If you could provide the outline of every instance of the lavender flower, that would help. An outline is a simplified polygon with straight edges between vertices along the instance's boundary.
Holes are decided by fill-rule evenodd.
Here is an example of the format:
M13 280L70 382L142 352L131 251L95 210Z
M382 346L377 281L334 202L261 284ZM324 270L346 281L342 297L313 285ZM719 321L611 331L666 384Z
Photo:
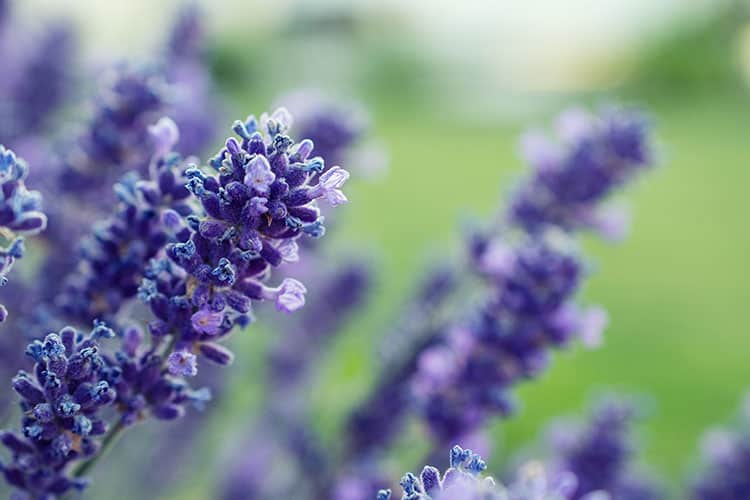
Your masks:
M524 156L533 169L530 178L519 187L512 200L508 215L509 220L530 232L538 232L549 226L570 230L585 228L606 229L605 235L613 233L612 220L604 217L613 213L598 209L598 205L616 189L629 181L653 162L651 148L648 141L648 123L639 113L621 109L608 109L597 116L578 110L573 110L563 114L559 120L559 141L552 141L537 133L528 134L524 139L522 147Z
M102 416L102 409L112 404L116 394L108 381L108 367L100 352L99 339L115 335L110 329L98 324L87 337L69 327L47 335L43 341L35 341L28 346L27 353L36 363L33 375L21 371L13 380L13 389L21 396L22 422L22 435L14 432L3 432L0 441L13 454L12 462L2 465L2 470L8 483L18 489L26 492L33 498L52 498L73 489L83 489L85 481L68 476L67 466L71 463L94 455L100 446L96 437L107 432L107 426Z
M4 63L4 77L0 87L2 98L0 117L0 141L13 148L35 164L41 157L35 155L35 148L45 149L45 134L49 132L57 113L70 97L74 72L75 37L70 25L59 22L49 24L39 33L34 33L30 37L27 29L8 22L7 7L3 5L0 24L8 24L1 27L0 56Z
M173 241L184 231L184 238L190 233L180 218L193 212L188 202L190 193L186 188L185 165L177 154L170 153L180 134L170 119L162 119L154 126L149 128L153 143L158 155L153 158L148 178L140 181L137 174L131 173L114 187L120 201L113 215L95 225L92 234L82 241L78 266L67 278L62 293L57 299L57 304L69 319L85 323L97 318L113 319L125 301L136 296L149 264L163 249L167 242ZM140 291L147 295L150 281Z
M750 424L750 395L746 400L741 417L739 426L735 430L723 429L715 429L708 432L703 441L703 460L702 467L691 481L689 494L691 499L698 500L738 500L750 497Z
M637 415L635 406L627 401L609 398L594 407L586 423L579 426L559 424L552 429L554 452L553 469L572 473L578 480L570 498L578 499L589 493L600 491L608 493L612 498L626 500L643 500L664 498L662 492L652 481L636 473L631 462L635 455L635 445L632 438L632 426Z
M155 274L156 293L146 298L158 320L149 326L153 335L162 336L168 332L178 336L180 345L192 346L210 360L222 364L231 362L231 354L216 342L231 332L233 325L247 323L252 300L273 300L280 311L292 312L304 304L305 286L290 277L274 288L265 284L270 268L278 266L297 252L288 250L302 234L320 238L324 233L323 220L314 202L315 198L334 197L337 203L342 198L330 192L338 191L348 175L342 168L330 169L335 181L321 179L318 184L310 185L309 181L325 163L319 158L307 159L309 140L295 147L293 141L283 134L290 120L286 111L280 110L271 115L262 115L260 126L254 117L234 125L241 142L232 137L210 164L219 172L218 178L195 168L187 170L188 187L201 202L205 215L186 218L193 232L189 237L167 247L167 254L171 262L164 266L164 272ZM268 211L263 213L257 211L257 198L263 198ZM220 313L224 321L217 327Z
M540 464L536 462L529 463L522 468L517 479L507 487L495 482L493 478L480 475L487 469L484 461L470 450L465 450L455 445L450 452L450 467L442 476L439 470L431 466L426 466L418 477L408 472L401 480L400 484L403 490L402 500L568 500L572 498L571 493L576 483L575 477L569 474L564 474L556 477L548 475ZM381 490L377 495L377 500L390 500L391 490ZM603 500L607 497L591 495L586 500Z
M15 109L13 113L13 130L12 137L18 138L28 134L37 135L49 126L54 113L61 107L70 93L72 85L72 71L74 51L74 36L70 26L63 24L55 24L46 28L42 36L36 41L18 74L14 75L15 81L10 102Z
M150 144L147 128L164 111L169 93L163 77L150 70L136 70L128 68L120 68L106 75L106 83L97 99L96 108L93 115L65 157L58 180L62 189L92 205L100 207L109 200L101 195L102 190L109 188L121 175L130 170L134 170L142 174L146 173L153 150Z
M550 349L568 344L579 325L575 316L571 318L570 309L576 307L573 300L584 271L582 261L568 245L541 240L522 241L516 246L508 246L505 252L509 261L504 272L490 275L491 290L487 301L467 323L457 325L449 333L445 341L424 350L420 357L413 385L422 413L438 442L445 442L474 431L492 414L509 414L513 407L509 389L522 380L535 377L547 366Z
M29 191L26 187L24 181L28 173L28 168L23 160L17 158L13 152L0 145L0 236L9 243L4 247L0 246L0 286L5 285L8 280L7 275L16 260L22 257L24 252L23 236L36 234L45 229L47 222L46 215L41 212L41 195L36 191ZM7 311L4 306L0 305L0 320L4 321L7 317Z
M117 407L119 415L118 428L124 428L150 417L162 420L172 420L183 416L188 405L200 408L210 399L210 392L206 389L193 389L180 377L193 376L197 373L196 359L194 354L180 349L174 350L166 349L163 354L158 354L141 343L144 337L134 325L129 330L135 330L136 334L131 334L128 342L113 356L106 356L106 364L111 367L106 380L117 390Z

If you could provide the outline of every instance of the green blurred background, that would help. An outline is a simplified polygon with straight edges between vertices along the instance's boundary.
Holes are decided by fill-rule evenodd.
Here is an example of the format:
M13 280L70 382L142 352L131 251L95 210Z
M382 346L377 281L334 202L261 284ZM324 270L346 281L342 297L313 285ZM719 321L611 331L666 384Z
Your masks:
M332 347L316 377L313 399L315 426L329 443L336 442L335 430L350 407L365 396L377 373L376 352L383 333L411 291L426 261L460 253L460 225L465 216L491 217L523 165L517 154L517 136L526 126L548 124L558 111L570 105L620 101L644 106L653 118L658 135L660 166L626 194L633 209L632 233L622 245L610 245L592 240L584 242L596 268L584 297L609 309L611 320L604 347L593 352L578 349L556 356L552 368L539 380L521 387L522 410L515 418L493 425L497 443L492 463L496 467L536 436L551 416L581 412L591 394L604 386L647 395L654 404L642 432L646 460L675 483L689 474L703 429L728 420L750 381L747 322L750 298L750 223L750 99L746 76L750 74L750 24L741 2L556 1L438 2L423 1L404 6L397 2L204 2L210 26L211 60L233 118L263 111L283 92L300 87L316 87L338 97L361 99L371 114L374 136L387 150L390 168L384 178L353 183L331 246L364 251L376 259L380 273L372 306L356 317ZM137 57L162 36L177 2L60 2L29 0L22 8L29 16L36 8L63 10L80 20L93 61L102 54ZM252 419L265 386L259 361L272 333L262 325L237 337L240 364L231 373L231 397L224 398L195 451L219 452ZM173 498L208 498L216 466L199 459ZM419 447L419 432L409 439Z

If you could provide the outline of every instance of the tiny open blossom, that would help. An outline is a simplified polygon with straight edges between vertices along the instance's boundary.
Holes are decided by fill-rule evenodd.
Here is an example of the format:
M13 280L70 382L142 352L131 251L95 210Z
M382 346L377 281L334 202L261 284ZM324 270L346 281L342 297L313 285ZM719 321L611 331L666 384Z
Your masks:
M269 162L264 156L257 155L249 161L246 169L246 173L244 181L247 186L252 188L256 191L261 194L267 193L271 184L273 183L276 177L272 171Z
M191 320L193 328L197 331L209 335L214 335L218 333L224 319L224 314L221 312L215 312L205 308L199 310L192 315Z
M284 240L277 248L280 253L281 253L283 261L290 263L299 261L299 247L297 243L293 240Z
M277 309L289 313L293 312L304 306L305 302L305 295L307 291L306 287L300 282L291 278L286 278L275 292L275 301Z
M319 196L324 196L332 206L337 206L348 202L347 198L341 190L341 189L350 176L349 172L339 167L335 166L330 169L321 175L318 184L315 189Z
M167 365L169 372L173 375L190 376L194 376L198 374L197 362L197 358L194 354L184 351L175 351L168 356Z

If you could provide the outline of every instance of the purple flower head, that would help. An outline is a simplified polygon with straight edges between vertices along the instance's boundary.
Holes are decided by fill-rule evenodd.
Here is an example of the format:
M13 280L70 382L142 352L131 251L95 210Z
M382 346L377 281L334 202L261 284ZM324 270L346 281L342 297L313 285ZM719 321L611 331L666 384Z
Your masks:
M552 469L564 473L569 473L577 477L577 483L571 492L571 498L577 499L599 492L605 492L613 498L626 500L659 499L664 496L654 482L636 473L632 463L636 450L632 432L637 413L636 407L630 402L612 398L608 398L596 405L586 423L577 426L563 423L557 425L551 434L554 448L553 452Z
M96 330L89 336L81 335L69 326L29 344L27 354L36 362L34 376L22 371L13 379L12 388L21 398L22 420L20 433L3 431L0 441L12 453L12 461L1 466L8 484L34 498L47 498L85 487L86 481L67 475L68 464L94 456L100 446L97 437L105 434L108 428L100 411L115 401L116 393L109 381L110 371L106 358L100 353Z
M578 111L564 114L560 121L560 141L554 142L537 134L526 137L522 147L524 154L531 165L532 173L517 189L509 211L509 221L531 232L538 232L552 225L565 230L592 228L602 231L605 236L613 237L622 232L622 217L611 219L599 214L597 206L617 188L630 181L633 177L653 163L648 133L648 122L638 113L630 109L606 109L597 116Z
M505 498L505 491L490 477L482 477L481 473L486 469L486 465L479 455L474 454L471 450L465 450L456 445L452 448L450 456L450 468L443 474L437 469L431 466L426 466L418 477L411 473L407 473L400 481L403 492L402 499L411 500L441 500L456 499L467 500L476 499L501 500ZM381 490L377 496L377 500L390 500L390 490Z
M504 246L500 265L490 266L490 274L485 274L490 289L486 301L469 321L450 330L446 338L423 350L412 384L419 405L432 431L442 440L455 439L472 432L492 414L506 415L514 409L510 390L523 380L534 377L546 367L552 350L567 344L578 323L577 318L561 323L561 313L573 310L576 291L583 272L583 266L577 254L568 246L549 241L522 238L517 244ZM478 262L488 262L480 254ZM486 249L496 248L487 244Z
M147 302L159 293L156 281L147 275L159 271L149 270L150 265L168 242L181 240L191 233L184 220L194 210L189 201L190 193L185 186L188 167L179 156L162 150L151 159L148 178L143 179L133 172L114 186L119 200L111 216L98 222L91 233L83 238L80 244L80 258L78 263L65 279L62 291L56 299L56 304L69 318L85 322L101 317L111 320L124 303L137 295ZM178 133L169 119L161 119L151 130L159 130L158 134L166 138L160 147L173 144Z
M197 364L197 359L194 354L184 351L175 351L170 354L167 360L167 365L169 372L173 375L191 377L197 375L198 371Z
M24 252L24 241L22 236L37 234L45 229L47 225L47 217L41 210L41 195L36 191L29 191L24 183L28 173L28 168L24 161L17 158L14 152L6 149L0 144L0 231L3 237L10 240L10 244L6 247L0 246L0 286L5 285L8 280L7 276L16 260L22 257ZM0 323L7 318L7 309L3 309L0 313Z
M42 31L28 40L27 29L6 31L0 43L0 50L5 66L5 78L0 90L3 94L3 112L0 118L0 138L18 148L29 158L34 158L30 149L31 145L45 139L41 136L49 130L58 112L66 102L72 93L72 82L76 69L74 58L76 52L74 31L70 25L64 23L56 22L44 26Z
M274 300L277 308L280 311L291 313L303 307L305 303L305 295L307 291L306 287L300 282L291 278L287 278L282 281L281 285L276 288L266 290L264 298L268 300Z
M271 114L236 122L232 128L238 136L227 139L225 145L209 163L214 175L194 166L186 170L186 188L201 205L184 216L184 228L166 248L169 265L149 275L141 287L143 294L156 318L149 326L155 336L177 336L180 344L218 364L229 364L232 354L218 343L236 327L249 324L252 300L273 300L280 311L293 312L304 305L306 289L299 281L287 277L277 288L268 286L271 268L298 259L297 239L304 236L321 237L325 228L315 200L326 196L326 191L309 182L318 177L314 167L320 159L308 160L306 142L296 144L285 133L292 119L284 109ZM330 175L328 190L338 189L347 176L338 169Z
M169 89L160 76L150 71L121 68L105 75L105 84L100 92L93 115L66 156L59 180L61 187L95 206L106 207L109 199L102 199L101 193L110 186L128 170L135 170L142 174L146 173L153 150L149 145L149 125L155 122L163 113L168 99Z
M201 309L193 314L191 318L191 322L194 329L199 332L208 335L215 335L219 333L221 325L223 324L224 318L224 314L221 312L215 312L207 308L205 309Z

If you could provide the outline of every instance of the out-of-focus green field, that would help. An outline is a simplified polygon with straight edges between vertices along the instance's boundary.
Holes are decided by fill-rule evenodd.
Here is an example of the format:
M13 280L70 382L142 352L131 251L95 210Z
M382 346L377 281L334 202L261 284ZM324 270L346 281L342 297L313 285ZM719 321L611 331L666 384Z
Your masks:
M658 132L661 165L629 190L626 197L633 209L632 233L623 244L613 246L590 239L584 244L595 266L583 294L589 301L605 305L612 316L604 347L593 352L577 348L556 356L551 369L538 380L524 385L519 392L523 405L516 417L493 425L496 446L491 466L498 470L505 458L537 436L551 416L580 412L596 390L612 388L652 397L654 410L641 431L647 461L674 482L686 477L697 453L698 441L705 427L729 420L744 389L750 388L749 341L747 333L750 268L747 258L750 251L750 196L750 95L712 96L638 103L649 109ZM373 109L377 136L387 145L391 159L389 176L376 183L358 182L349 189L351 204L344 208L334 238L336 245L377 256L381 273L372 306L351 323L345 334L335 341L318 376L313 394L315 426L329 443L336 443L335 431L349 407L365 396L376 374L376 348L384 330L414 286L416 278L429 260L445 254L458 255L461 217L470 214L489 218L523 166L515 151L519 127L503 125L470 126L448 117L411 112L385 112ZM215 451L231 440L228 428L248 426L263 383L259 362L270 333L260 328L237 337L243 366L233 374L232 391L202 442ZM178 498L205 498L212 470L203 468ZM405 460L404 467L418 466Z

